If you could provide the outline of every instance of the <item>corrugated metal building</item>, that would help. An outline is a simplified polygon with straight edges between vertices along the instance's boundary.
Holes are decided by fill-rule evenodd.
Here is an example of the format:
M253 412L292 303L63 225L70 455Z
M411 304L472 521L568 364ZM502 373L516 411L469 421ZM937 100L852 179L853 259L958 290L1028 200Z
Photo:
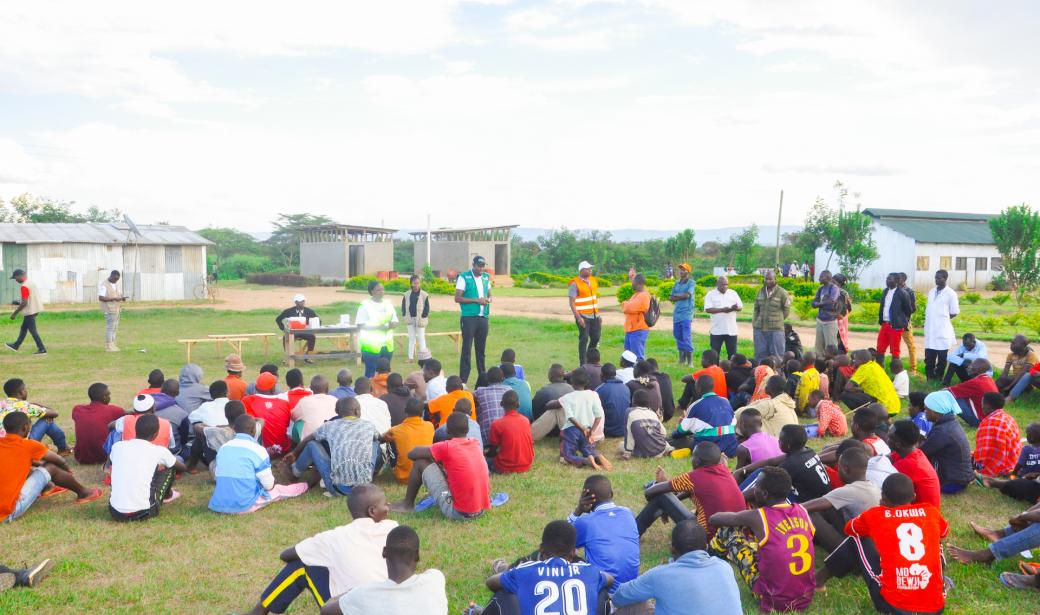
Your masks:
M139 225L137 235L124 223L41 223L37 224L0 224L0 302L9 303L18 297L18 284L10 278L12 270L25 269L39 289L45 303L97 302L97 285L113 269L123 272L123 293L134 300L143 301L192 299L204 294L207 271L206 248L213 243L181 226Z

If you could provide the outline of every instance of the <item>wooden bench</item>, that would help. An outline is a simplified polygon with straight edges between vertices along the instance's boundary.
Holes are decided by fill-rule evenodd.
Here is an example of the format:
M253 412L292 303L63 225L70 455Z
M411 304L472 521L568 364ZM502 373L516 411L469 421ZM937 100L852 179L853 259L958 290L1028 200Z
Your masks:
M427 332L424 337L447 337L454 342L456 353L461 352L461 344L462 338L461 331L447 331L443 332ZM395 333L395 337L403 337L407 339L407 333Z
M248 341L248 338L240 337L232 338L205 338L183 339L178 339L177 342L186 345L187 358L186 362L191 364L192 350L194 345L200 343L213 343L219 349L219 342L227 342L240 356L242 352L242 344Z
M282 337L282 333L269 332L271 333L256 333L234 334L211 334L206 337L216 340L216 346L219 352L220 346L220 342L230 339L251 338L258 338L263 340L264 346L264 355L266 359L269 355L269 342L271 338L278 338Z

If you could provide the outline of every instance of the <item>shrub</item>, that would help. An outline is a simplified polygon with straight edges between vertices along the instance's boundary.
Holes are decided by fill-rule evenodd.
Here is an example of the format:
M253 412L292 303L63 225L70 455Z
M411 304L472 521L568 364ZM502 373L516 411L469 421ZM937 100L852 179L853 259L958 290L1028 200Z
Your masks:
M957 285L956 290L963 293L963 292L967 291L967 287L966 282L962 281Z
M863 289L857 283L846 283L845 290L847 291L854 301L865 302L880 302L883 293L883 289Z
M981 295L976 292L970 292L963 295L964 300L968 303L974 305L978 303L981 299Z
M794 297L813 297L818 287L816 283L803 281L793 278L778 278L778 285L788 291Z
M728 287L737 293L743 303L749 305L753 305L757 296L759 290L759 286L754 286L743 284L735 284Z
M798 298L793 300L793 307L800 320L810 321L815 319L817 309L811 305L811 299L807 298Z
M367 291L369 282L377 280L374 276L356 276L347 280L344 285L346 289L353 290Z
M674 281L668 280L663 282L657 287L656 296L659 302L670 301L670 295L674 285ZM695 308L703 305L703 300L707 290L702 287L694 285L694 302Z
M222 260L217 267L218 278L222 280L241 279L252 273L269 272L277 271L279 267L267 257L257 255L237 254Z
M993 332L1001 325L1002 321L1000 318L987 314L976 318L975 322L981 331L988 333Z
M633 296L634 292L630 283L626 282L619 287L616 294L616 297L619 304L624 301L626 301Z
M706 275L701 277L696 280L696 286L713 287L716 285L717 280L717 276L713 275Z
M992 280L987 286L987 289L992 290L1001 291L1005 291L1009 290L1006 278L1003 272L999 272Z
M1005 293L1000 293L993 296L991 300L998 305L1003 305L1011 298L1009 294Z
M399 277L395 279L383 282L384 288L387 292L399 292L403 293L410 288L410 283L409 278Z
M251 273L246 276L246 281L249 283L265 285L274 285L300 287L311 286L320 286L320 280L317 276L309 277L294 273L280 272L273 272L271 273Z
M1008 314L1004 315L1004 319L1007 324L1012 327L1016 327L1022 319L1024 315L1021 311Z
M1024 324L1031 330L1038 335L1040 335L1040 312L1033 312L1022 319Z
M422 283L421 288L430 294L443 295L455 295L455 285L443 279L436 278L431 281Z
M852 312L849 316L849 323L868 325L877 325L878 315L880 307L880 303L868 302L864 302L855 304Z
M514 283L514 286L518 288L533 289L539 289L543 288L541 284L525 278L519 281Z

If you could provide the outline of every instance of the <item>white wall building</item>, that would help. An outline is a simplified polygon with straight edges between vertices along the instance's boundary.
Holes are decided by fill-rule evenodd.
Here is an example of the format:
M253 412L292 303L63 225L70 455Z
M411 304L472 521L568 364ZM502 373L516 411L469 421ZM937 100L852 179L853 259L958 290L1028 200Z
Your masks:
M956 288L963 284L969 289L983 289L1002 269L1002 259L993 241L988 222L994 215L870 208L862 211L873 219L873 237L877 245L879 258L864 269L859 275L859 285L864 288L882 288L889 272L906 272L915 289L925 291L934 286L934 272L942 268L949 272L949 286ZM815 257L815 272L817 277L825 269L839 273L838 258L823 248L818 248Z

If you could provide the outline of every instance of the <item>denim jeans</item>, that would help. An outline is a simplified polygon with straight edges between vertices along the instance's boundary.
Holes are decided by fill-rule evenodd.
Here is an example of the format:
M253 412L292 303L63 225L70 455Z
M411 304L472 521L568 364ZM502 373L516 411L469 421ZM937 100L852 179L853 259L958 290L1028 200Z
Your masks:
M695 350L692 341L691 320L677 320L673 322L673 336L676 342L676 346L678 351L691 353Z
M51 478L49 473L45 468L39 467L35 467L30 472L26 480L21 489L13 511L4 521L8 523L13 521L25 513L40 496L50 482Z
M988 546L997 560L1007 559L1015 556L1023 551L1040 547L1040 523L1035 523L1018 532L1009 527L1002 530L1004 537Z
M292 466L294 473L298 475L305 472L312 464L324 482L327 491L333 495L350 495L353 486L334 483L331 476L331 461L330 454L323 443L311 441L306 446ZM378 467L381 460L381 452L378 442L373 442L373 458L372 462L373 474Z
M639 360L645 359L647 338L649 333L649 329L643 329L626 333L624 337L624 349L632 351L636 355Z
M370 379L376 374L376 366L380 358L386 358L392 361L393 353L384 346L381 348L379 353L362 352L362 359L365 366L365 377Z
M755 361L761 361L764 357L773 356L783 357L785 350L785 341L783 331L766 331L759 329L753 329L753 338L755 353Z
M61 451L67 450L67 443L65 434L61 428L55 422L44 419L39 419L33 425L30 431L29 439L42 442L44 436L49 436L57 448Z
M1030 374L1026 374L1019 379L1012 388L1009 397L1013 399L1017 399L1022 395L1029 390L1033 383L1032 378Z

